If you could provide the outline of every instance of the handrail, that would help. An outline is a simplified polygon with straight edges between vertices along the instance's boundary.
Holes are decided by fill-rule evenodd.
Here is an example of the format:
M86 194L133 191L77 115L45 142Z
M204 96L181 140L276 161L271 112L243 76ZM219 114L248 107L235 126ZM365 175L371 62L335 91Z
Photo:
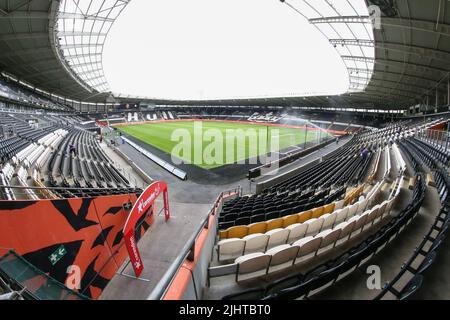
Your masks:
M159 300L163 298L174 278L174 277L186 259L193 260L195 253L195 249L196 241L203 229L208 228L208 222L210 217L216 215L216 209L219 207L223 200L224 196L233 194L241 195L242 189L240 185L236 188L223 192L221 192L210 209L206 217L202 221L197 229L189 239L183 247L180 254L176 258L162 277L158 283L152 291L147 298L147 300Z
M122 189L140 189L138 188L132 188L134 187L126 188L128 187L120 188L112 188L114 189L108 188L97 188L99 187L94 188L84 187L48 187L22 186L18 186L0 185L0 188L22 189L41 190L73 190L73 189L82 191L86 190L87 191L109 191L117 189L117 190Z

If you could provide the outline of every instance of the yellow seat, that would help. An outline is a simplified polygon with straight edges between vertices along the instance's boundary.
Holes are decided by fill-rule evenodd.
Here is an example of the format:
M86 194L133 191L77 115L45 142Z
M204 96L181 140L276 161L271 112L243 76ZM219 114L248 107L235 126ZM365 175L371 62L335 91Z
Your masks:
M259 222L255 223L248 225L248 234L265 233L267 230L267 223L265 222Z
M282 218L278 218L276 219L272 219L274 220L267 221L267 230L266 232L274 229L281 228L282 228L283 224L283 220Z
M220 240L225 239L229 238L228 237L228 230L220 230L219 233L219 238Z
M310 219L311 219L312 213L312 211L310 210L306 211L305 211L298 214L298 221L296 222L301 223L302 223Z
M330 214L334 211L335 207L335 203L333 203L326 205L324 208L324 210L323 214Z
M230 227L228 230L228 238L242 238L248 235L248 226L233 226L235 227Z
M414 188L414 186L415 180L412 176L409 181L409 190L413 190Z
M324 207L322 206L323 207L319 207L312 210L312 214L311 218L318 218L324 214Z
M292 215L286 216L282 218L283 220L283 228L285 228L289 226L298 222L298 216L299 215L296 214Z

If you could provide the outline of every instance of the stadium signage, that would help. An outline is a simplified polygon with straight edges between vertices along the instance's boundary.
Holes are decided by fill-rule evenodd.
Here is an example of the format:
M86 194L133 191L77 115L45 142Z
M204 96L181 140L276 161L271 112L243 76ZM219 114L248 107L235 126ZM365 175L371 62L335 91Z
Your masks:
M166 223L170 218L168 198L167 185L164 181L156 181L147 187L135 203L128 217L123 230L125 244L136 276L139 277L144 268L137 244L135 234L138 221L152 208L155 201L162 192L164 195L164 207Z

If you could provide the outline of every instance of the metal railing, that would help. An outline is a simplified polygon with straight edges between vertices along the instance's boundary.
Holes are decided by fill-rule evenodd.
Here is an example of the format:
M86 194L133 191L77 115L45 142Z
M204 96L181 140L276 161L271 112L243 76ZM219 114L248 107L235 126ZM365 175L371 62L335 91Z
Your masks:
M87 197L93 194L106 195L117 194L113 192L117 192L124 191L121 193L139 193L142 191L140 189L132 188L93 188L53 187L35 187L27 186L29 187L20 186L0 185L0 190L9 189L14 191L14 196L23 196L28 198L28 190L37 191L44 196L47 191L55 191L59 194L68 195L72 195L74 196L62 197L66 199L69 198ZM17 199L20 200L27 200L25 199ZM44 200L48 198L43 198Z
M163 298L180 268L185 260L194 261L196 244L198 238L203 230L204 229L208 229L209 218L217 214L222 206L224 198L232 195L241 196L242 194L242 189L240 185L237 188L223 192L217 197L213 205L206 216L201 222L198 228L189 239L181 250L181 252L170 266L148 297L147 300L159 300Z
M425 141L430 143L441 147L447 150L450 146L449 144L450 140L450 133L447 131L435 130L429 129L427 129L417 133L417 137Z

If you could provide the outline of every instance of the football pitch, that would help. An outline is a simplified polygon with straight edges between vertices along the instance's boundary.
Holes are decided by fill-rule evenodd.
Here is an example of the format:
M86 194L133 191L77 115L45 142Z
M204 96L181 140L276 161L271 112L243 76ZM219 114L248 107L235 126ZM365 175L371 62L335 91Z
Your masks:
M272 151L279 151L295 145L302 145L306 142L317 141L320 133L322 138L328 134L324 132L310 131L300 128L291 128L280 126L271 126L230 122L204 121L178 121L174 122L165 122L131 125L117 127L121 131L170 155L176 164L181 162L189 164L193 164L205 169L211 169L220 167L224 165L244 162L249 159L255 159Z

